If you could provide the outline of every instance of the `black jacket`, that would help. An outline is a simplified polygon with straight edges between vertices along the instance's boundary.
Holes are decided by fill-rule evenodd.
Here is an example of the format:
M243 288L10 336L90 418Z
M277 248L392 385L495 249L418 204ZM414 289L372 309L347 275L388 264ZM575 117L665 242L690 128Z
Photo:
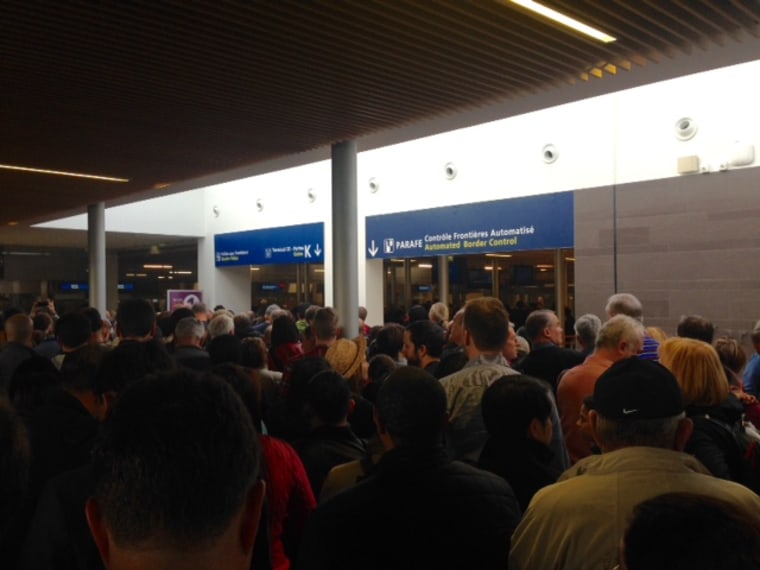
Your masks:
M348 426L343 427L323 426L314 429L305 437L294 442L293 446L302 460L314 493L315 497L319 497L323 483L332 467L364 457L366 450L366 445L364 441L358 438Z
M579 352L552 344L548 344L533 348L520 363L517 369L524 374L545 380L551 385L556 395L557 380L561 372L582 363L586 357Z
M515 493L521 508L524 512L533 496L539 489L556 482L561 472L553 460L554 452L546 445L526 437L520 440L512 441L504 440L491 436L487 441L479 457L478 467L494 473L505 479L510 485Z
M692 406L686 407L686 415L694 422L694 430L691 437L686 446L684 451L693 455L703 463L713 475L717 477L740 482L741 459L736 441L732 433L727 427L735 427L740 420L743 412L743 406L735 396L730 395L727 399L718 406L708 407ZM713 419L718 421L711 421L708 416Z
M410 569L433 568L437 570L476 568L480 570L507 568L510 538L522 514L514 494L506 482L495 475L458 461L451 461L442 446L424 449L399 447L384 454L369 477L319 506L312 515L302 541L297 569Z

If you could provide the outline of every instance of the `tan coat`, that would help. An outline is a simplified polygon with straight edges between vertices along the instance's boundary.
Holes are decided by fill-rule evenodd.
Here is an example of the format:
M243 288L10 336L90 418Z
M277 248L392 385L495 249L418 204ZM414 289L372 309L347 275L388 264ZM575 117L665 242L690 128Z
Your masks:
M564 473L558 483L544 488L535 495L513 536L509 566L510 570L582 570L613 569L618 563L618 548L634 507L645 500L667 492L691 492L720 498L760 513L760 497L742 485L713 477L699 461L685 453L650 447L631 447L604 454L585 458Z

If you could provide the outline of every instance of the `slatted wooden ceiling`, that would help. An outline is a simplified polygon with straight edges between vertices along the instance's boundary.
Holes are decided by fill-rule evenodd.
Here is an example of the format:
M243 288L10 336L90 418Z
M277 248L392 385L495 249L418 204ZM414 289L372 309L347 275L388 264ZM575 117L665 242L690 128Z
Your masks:
M130 183L114 184L0 170L0 223L47 218L96 202L280 156L297 153L430 118L563 87L577 81L597 81L607 73L635 73L638 67L760 34L760 2L749 0L556 0L543 2L618 38L607 45L536 17L507 1L483 0L312 2L277 1L261 2L180 1L82 2L6 0L0 4L0 163L127 177Z

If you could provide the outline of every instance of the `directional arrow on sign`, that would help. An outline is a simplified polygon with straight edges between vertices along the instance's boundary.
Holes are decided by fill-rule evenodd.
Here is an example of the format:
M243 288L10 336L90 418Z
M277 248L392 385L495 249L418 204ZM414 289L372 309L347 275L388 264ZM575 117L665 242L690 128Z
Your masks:
M321 255L322 251L319 244L316 244L315 249L315 251L314 249L316 255L319 256Z
M311 258L311 244L307 244L305 245L304 246L304 258Z
M368 248L368 251L373 258L377 253L378 251L378 249L375 244L375 242L373 239L371 242L371 246L372 247Z

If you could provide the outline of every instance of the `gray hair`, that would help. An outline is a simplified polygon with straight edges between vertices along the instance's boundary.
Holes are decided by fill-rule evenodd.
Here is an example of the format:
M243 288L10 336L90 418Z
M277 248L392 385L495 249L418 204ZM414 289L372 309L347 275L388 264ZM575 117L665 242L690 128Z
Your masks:
M612 420L599 415L596 424L597 435L604 447L615 449L627 447L641 446L673 449L676 433L680 422L686 415L682 413L675 416L663 418L640 420Z
M618 293L609 297L606 307L607 314L611 317L620 314L624 314L643 322L643 308L641 303L637 297L629 293Z
M279 308L272 311L269 316L272 322L278 318L282 316L289 317L293 321L293 314L288 310Z
M601 319L594 314L588 313L577 318L574 324L574 330L576 334L581 340L585 347L590 347L594 345L602 325Z
M213 338L227 334L232 334L234 331L234 321L232 317L227 314L219 314L212 318L208 325L208 334L210 338Z
M602 326L597 337L596 344L596 348L615 348L623 341L630 344L638 342L644 337L645 331L641 322L629 316L622 314L613 316Z
M198 338L202 338L205 333L205 329L204 325L193 317L186 317L179 320L176 324L174 334L176 338L189 338L193 337Z

